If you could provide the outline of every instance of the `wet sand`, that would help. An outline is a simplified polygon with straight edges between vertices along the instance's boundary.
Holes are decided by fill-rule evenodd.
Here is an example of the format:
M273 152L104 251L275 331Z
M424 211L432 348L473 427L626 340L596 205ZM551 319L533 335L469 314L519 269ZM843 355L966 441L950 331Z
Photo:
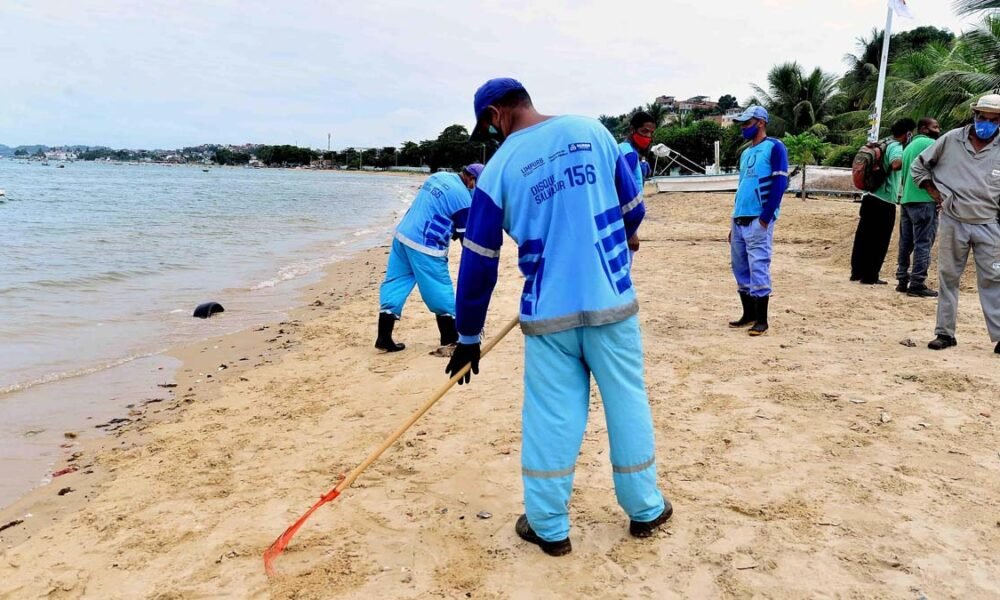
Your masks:
M724 325L739 312L725 244L730 198L724 194L652 196L633 275L640 295L649 392L658 436L658 467L664 491L676 506L673 523L650 540L633 540L614 500L604 423L596 390L571 506L573 554L552 559L516 538L512 524L520 512L519 435L522 337L515 331L486 360L473 384L452 391L342 497L314 514L279 562L279 577L264 576L260 555L275 537L383 439L443 381L444 360L427 355L435 346L437 329L415 293L396 332L408 350L387 356L371 348L385 247L338 264L287 322L189 347L177 353L184 361L169 399L137 409L135 420L77 459L93 466L61 477L0 514L0 525L32 515L0 533L0 597L248 598L411 597L531 598L560 597L986 598L1000 596L1000 444L996 426L1000 369L968 278L960 305L959 348L935 354L924 347L932 337L935 301L897 295L890 286L864 287L846 282L857 204L787 197L776 235L771 333L757 340ZM487 329L488 337L516 312L520 282L508 243Z

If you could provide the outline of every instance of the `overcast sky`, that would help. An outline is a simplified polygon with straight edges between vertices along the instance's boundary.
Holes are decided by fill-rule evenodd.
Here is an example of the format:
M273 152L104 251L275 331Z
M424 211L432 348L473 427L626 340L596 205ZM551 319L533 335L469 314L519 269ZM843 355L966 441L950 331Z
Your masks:
M544 113L620 114L661 94L685 97L731 93L744 100L773 64L789 60L842 73L844 54L854 49L855 38L885 24L886 0L658 0L639 2L603 0L290 0L286 2L250 0L1 0L0 9L0 144L80 144L138 148L169 148L206 143L288 143L325 148L329 131L334 147L388 145L433 138L451 122L472 126L472 95L486 78L511 75L523 82ZM949 0L908 0L916 20L896 20L901 29L931 24L958 32L971 25L952 14Z

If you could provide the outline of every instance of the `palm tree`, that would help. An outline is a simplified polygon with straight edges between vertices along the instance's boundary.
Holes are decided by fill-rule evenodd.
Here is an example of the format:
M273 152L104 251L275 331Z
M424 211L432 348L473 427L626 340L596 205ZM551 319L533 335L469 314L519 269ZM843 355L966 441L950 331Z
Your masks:
M598 117L599 122L601 122L612 134L616 134L618 129L619 123L619 118L603 114Z
M965 34L951 51L945 52L940 48L933 47L920 52L904 61L907 67L932 72L914 86L910 96L912 100L903 108L922 114L936 115L944 127L956 126L968 120L971 115L970 104L979 96L1000 87L1000 14L985 16L978 28Z
M780 134L782 130L795 134L803 132L827 122L837 113L839 97L837 76L823 72L818 67L807 75L796 61L774 66L768 74L768 90L754 84L756 100L764 105L770 113L773 125L768 129L776 129L775 134Z
M646 105L644 110L651 115L657 128L661 127L664 123L665 120L668 115L668 111L666 107L660 104L654 102Z
M996 9L1000 9L1000 0L956 0L954 3L956 10L961 14L966 14L984 10Z
M860 37L856 39L857 54L848 54L844 55L844 61L849 67L841 82L841 89L845 96L850 110L868 110L874 102L876 93L884 35L884 30L872 29L870 38Z

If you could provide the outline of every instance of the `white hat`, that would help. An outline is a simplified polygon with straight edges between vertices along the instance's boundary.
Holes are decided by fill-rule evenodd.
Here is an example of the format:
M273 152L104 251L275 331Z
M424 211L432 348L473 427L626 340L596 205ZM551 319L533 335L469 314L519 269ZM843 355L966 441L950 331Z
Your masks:
M971 108L975 111L994 113L1000 113L1000 94L988 94L981 97L976 104L971 105Z

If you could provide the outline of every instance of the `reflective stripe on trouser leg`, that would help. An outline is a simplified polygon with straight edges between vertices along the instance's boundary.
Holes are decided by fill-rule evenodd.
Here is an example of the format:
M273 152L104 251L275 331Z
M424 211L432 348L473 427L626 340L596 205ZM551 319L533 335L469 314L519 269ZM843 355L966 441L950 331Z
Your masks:
M744 228L751 275L750 289L749 294L754 297L761 297L768 296L772 293L770 271L773 249L773 242L774 220L765 229L758 220L756 220Z
M454 288L449 274L447 257L437 257L424 254L411 248L404 247L415 275L417 285L423 300L431 312L437 315L446 315L454 317L456 313Z
M616 495L619 503L632 520L644 522L652 521L664 510L665 503L657 484L654 430L644 382L642 341L637 317L633 316L624 321L610 325L582 328L584 356L600 389L607 422Z
M935 335L955 336L960 280L966 266L970 249L970 239L963 223L942 214L939 227L940 231L938 251L939 289Z
M750 265L747 254L746 242L743 237L742 228L733 221L731 223L731 242L730 246L731 254L731 264L733 273L736 280L739 293L749 293L751 280Z
M581 357L578 328L544 336L525 336L524 401L522 415L522 473L525 509L531 527L543 540L552 541L564 540L569 534L568 505L572 491L574 470L586 426L589 403L590 374Z
M412 291L416 281L405 247L397 240L393 240L387 265L385 278L380 288L380 312L388 312L400 318L407 298Z
M977 281L980 300L990 337L993 342L1000 342L1000 224L992 223L979 225L967 225L972 231L972 243L974 258L977 269Z

